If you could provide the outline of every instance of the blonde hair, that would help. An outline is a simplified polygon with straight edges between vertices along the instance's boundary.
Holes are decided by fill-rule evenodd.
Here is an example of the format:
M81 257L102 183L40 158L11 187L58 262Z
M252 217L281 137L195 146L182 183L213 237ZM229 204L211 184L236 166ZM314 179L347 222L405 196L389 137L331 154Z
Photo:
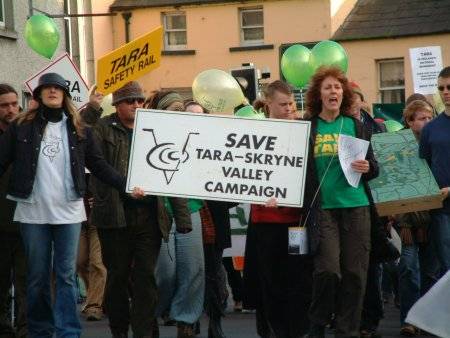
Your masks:
M403 112L403 117L405 126L409 128L408 123L414 120L418 111L425 110L431 113L432 117L433 115L433 108L426 102L422 100L415 100L413 101L407 105Z
M64 93L63 107L64 111L66 111L74 126L78 136L83 138L84 132L85 125L78 110L76 108L71 98ZM39 105L37 108L25 111L19 114L16 119L18 125L24 123L29 122L35 119L39 109L43 102L39 101Z

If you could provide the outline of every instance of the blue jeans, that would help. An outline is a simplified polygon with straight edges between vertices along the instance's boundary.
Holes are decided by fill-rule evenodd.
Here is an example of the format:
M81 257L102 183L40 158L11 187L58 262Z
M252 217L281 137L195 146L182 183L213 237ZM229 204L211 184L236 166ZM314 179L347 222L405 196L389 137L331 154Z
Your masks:
M41 338L52 337L55 331L58 338L78 338L81 334L81 327L77 311L76 262L81 224L62 224L58 225L42 224L21 224L21 231L27 259L27 321L29 338ZM51 281L52 271L56 276L55 299L53 306L51 296ZM54 264L52 270L52 259Z
M432 287L439 277L439 265L432 244L424 244L402 245L402 250L399 265L399 285L400 307L400 320L402 326L409 311L416 301Z
M198 212L191 215L193 230L186 234L175 232L169 233L169 241L167 245L163 242L155 273L158 287L158 305L156 311L156 317L161 316L165 310L170 310L170 318L176 321L191 324L195 323L203 313L205 284L205 273L201 223L199 214Z
M442 209L432 211L432 223L430 229L430 234L436 253L439 262L441 266L441 275L444 275L450 268L450 214L442 212Z

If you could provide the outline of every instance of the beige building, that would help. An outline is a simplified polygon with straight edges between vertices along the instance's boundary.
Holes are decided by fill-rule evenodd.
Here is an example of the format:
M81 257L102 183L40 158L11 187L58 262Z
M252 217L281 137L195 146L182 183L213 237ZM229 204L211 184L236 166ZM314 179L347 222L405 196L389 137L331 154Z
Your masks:
M118 12L116 16L95 19L93 30L95 59L160 25L165 29L161 67L138 80L149 91L161 88L189 89L196 75L205 69L218 68L226 71L239 67L244 63L253 63L255 67L266 72L270 71L270 80L280 79L280 60L283 52L290 44L299 43L310 47L320 40L333 39L343 44L349 56L349 77L360 85L369 102L401 102L413 89L409 53L409 47L441 46L444 66L450 63L450 1L430 0L418 1L398 0L388 2L384 0L278 0L252 1L194 0L116 0L112 1L92 1L92 12Z

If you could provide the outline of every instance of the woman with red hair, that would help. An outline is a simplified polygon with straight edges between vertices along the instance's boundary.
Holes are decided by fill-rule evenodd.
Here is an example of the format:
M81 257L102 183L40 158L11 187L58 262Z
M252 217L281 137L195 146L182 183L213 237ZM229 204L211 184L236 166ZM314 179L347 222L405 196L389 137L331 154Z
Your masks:
M312 324L309 337L324 337L324 327L330 322L332 314L335 313L336 337L359 337L359 330L361 310L365 289L370 247L370 206L372 201L367 181L378 175L378 166L370 146L365 159L353 161L350 165L354 171L362 174L362 179L356 188L348 183L342 170L338 156L338 140L340 135L346 135L370 141L370 132L358 121L351 116L350 112L353 102L353 92L345 75L340 69L333 67L321 67L313 77L306 95L307 116L311 123L310 155L308 162L308 172L316 175L319 183L317 190L318 212L317 216L318 234L318 244L314 259L313 293L309 316Z

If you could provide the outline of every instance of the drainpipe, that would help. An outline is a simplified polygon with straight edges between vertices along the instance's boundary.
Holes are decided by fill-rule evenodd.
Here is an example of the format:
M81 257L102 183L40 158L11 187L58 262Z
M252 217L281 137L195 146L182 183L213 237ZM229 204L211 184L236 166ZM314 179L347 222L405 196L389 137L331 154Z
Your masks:
M132 15L132 13L130 12L125 12L121 14L124 20L125 28L125 41L127 44L130 40L130 19Z
M28 2L29 12L29 16L30 18L33 14L33 0L29 0Z

